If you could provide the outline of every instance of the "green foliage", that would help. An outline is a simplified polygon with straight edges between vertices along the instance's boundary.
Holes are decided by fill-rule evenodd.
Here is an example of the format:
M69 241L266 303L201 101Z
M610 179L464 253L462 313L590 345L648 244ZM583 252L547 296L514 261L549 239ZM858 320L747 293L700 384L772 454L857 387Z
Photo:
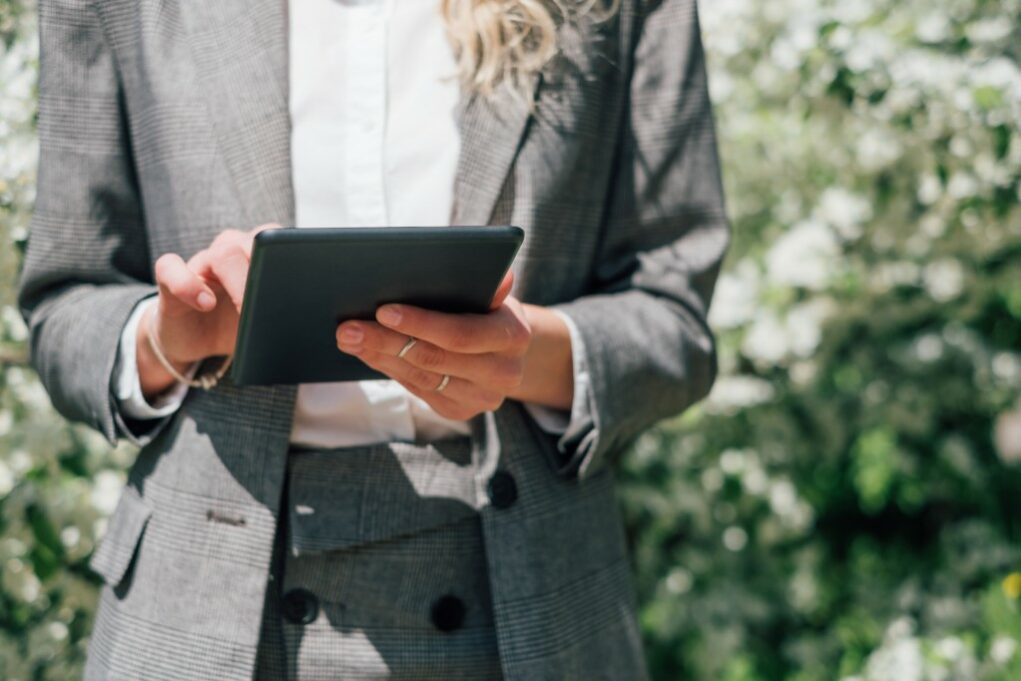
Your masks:
M658 678L869 679L1019 679L1017 611L1021 576L1003 582L1018 566L1021 435L1021 317L1017 300L1021 292L1021 74L1017 66L1021 13L1017 2L838 2L789 0L771 4L733 0L701 6L736 243L713 303L712 320L720 338L721 379L704 407L646 436L624 463L622 494L634 542L644 629Z
M1021 96L1019 0L864 0L852 3L829 0L715 0L701 5L735 244L713 304L712 321L719 334L721 375L710 401L642 438L622 461L621 495L632 540L650 667L656 678L747 680L1021 679L1021 569L1019 552L1021 469ZM115 502L133 451L109 448L97 434L61 422L25 362L27 333L14 307L14 285L33 195L36 49L34 7L24 0L0 0L0 335L0 677L12 679L79 677L98 586L84 565Z
M79 426L69 426L55 414L35 375L25 367L27 332L14 303L17 268L25 244L30 206L34 197L37 45L34 7L30 3L4 0L0 2L0 261L0 535L0 679L79 679L99 581L86 569L86 561L118 496L122 480L133 454L125 449L112 452L101 437Z

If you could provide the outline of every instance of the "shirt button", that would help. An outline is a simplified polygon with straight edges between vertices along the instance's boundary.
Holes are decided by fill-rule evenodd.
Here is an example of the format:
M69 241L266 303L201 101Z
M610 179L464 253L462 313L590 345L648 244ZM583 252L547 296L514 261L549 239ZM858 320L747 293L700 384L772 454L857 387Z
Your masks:
M291 623L306 625L312 622L316 619L319 607L318 600L309 590L297 588L289 591L282 596L281 607L283 617Z
M436 600L433 604L431 610L431 618L435 627L442 632L450 632L462 626L466 613L466 607L463 601L455 595L445 595Z
M514 504L518 497L518 492L515 479L509 472L500 470L496 472L490 479L487 486L487 490L492 506L498 509L504 509L508 508Z

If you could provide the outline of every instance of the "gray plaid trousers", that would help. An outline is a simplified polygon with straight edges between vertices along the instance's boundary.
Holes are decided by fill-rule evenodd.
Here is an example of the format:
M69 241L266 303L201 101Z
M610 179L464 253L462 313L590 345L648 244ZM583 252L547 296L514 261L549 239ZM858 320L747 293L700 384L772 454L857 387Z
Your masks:
M291 451L264 612L255 678L269 680L360 679L473 680L501 679L481 523L474 499L470 439L462 438L425 445L394 443L326 450Z

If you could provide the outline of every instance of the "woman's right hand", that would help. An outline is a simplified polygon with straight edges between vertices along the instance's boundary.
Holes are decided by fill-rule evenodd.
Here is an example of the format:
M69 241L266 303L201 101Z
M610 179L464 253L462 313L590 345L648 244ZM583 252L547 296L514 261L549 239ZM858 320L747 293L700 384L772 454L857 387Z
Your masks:
M227 230L218 235L209 247L197 253L186 262L178 254L166 253L155 262L155 276L159 291L157 303L148 307L143 314L136 338L136 355L142 392L150 400L174 384L175 380L153 354L148 335L153 333L166 358L183 374L196 362L211 357L231 354L234 347L253 241L258 232L280 226L270 223L249 231Z

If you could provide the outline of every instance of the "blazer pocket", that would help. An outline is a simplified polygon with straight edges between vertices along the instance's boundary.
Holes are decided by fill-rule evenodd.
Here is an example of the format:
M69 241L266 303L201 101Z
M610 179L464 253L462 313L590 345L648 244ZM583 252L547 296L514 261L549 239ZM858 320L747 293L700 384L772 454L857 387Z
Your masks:
M89 564L90 568L102 577L108 586L117 587L123 581L132 562L145 529L152 514L152 510L134 487L126 486L116 508L109 522L107 531L91 558Z

